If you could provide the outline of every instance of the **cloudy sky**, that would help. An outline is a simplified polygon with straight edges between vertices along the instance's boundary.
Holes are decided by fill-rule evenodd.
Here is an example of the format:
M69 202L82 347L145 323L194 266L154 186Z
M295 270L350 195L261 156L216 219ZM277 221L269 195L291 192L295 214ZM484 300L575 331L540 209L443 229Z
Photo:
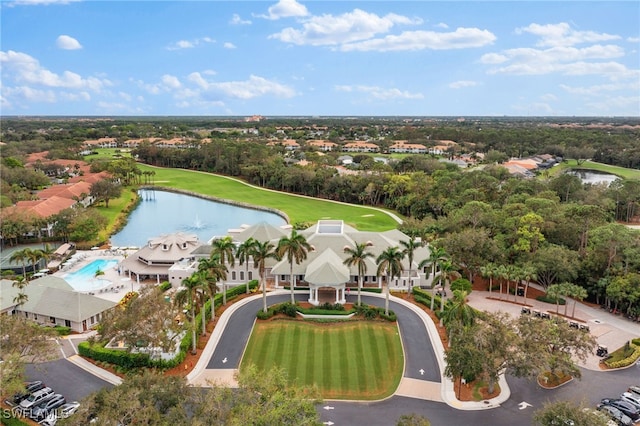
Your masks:
M14 0L0 2L1 115L296 115L371 116L395 115L434 116L502 115L513 116L640 116L640 2L634 1L496 1L293 1L121 1Z

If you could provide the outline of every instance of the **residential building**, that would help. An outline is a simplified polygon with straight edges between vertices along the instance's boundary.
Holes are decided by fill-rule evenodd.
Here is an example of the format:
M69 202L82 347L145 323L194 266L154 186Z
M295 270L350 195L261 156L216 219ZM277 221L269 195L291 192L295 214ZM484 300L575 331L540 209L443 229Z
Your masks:
M357 141L353 142L347 143L343 146L342 151L349 152L361 152L366 153L375 152L379 152L379 146L373 143L362 141Z

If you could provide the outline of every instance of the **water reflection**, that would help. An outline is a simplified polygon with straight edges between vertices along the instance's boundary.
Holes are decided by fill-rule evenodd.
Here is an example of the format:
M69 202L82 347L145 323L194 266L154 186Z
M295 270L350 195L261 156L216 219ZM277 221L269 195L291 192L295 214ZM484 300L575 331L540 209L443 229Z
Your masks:
M121 247L130 246L142 246L151 238L161 235L180 231L196 234L200 240L205 242L214 236L226 235L229 228L237 228L244 224L250 225L261 222L265 222L278 226L287 223L283 218L273 213L245 208L211 201L188 195L156 190L139 190L140 203L130 215L126 226L110 239L112 245Z
M619 178L618 176L608 173L589 170L574 169L567 172L580 178L583 183L596 184L600 184L604 183L608 185L612 182Z

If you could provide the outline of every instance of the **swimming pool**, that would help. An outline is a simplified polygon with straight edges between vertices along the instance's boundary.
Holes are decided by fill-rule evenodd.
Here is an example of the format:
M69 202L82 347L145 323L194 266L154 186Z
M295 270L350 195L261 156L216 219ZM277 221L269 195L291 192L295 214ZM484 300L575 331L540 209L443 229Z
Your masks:
M95 290L99 290L111 284L111 281L101 278L95 276L96 271L100 270L104 272L111 268L113 268L118 264L118 260L97 259L82 267L82 268L77 271L64 275L63 279L69 283L76 291L83 292L91 292Z

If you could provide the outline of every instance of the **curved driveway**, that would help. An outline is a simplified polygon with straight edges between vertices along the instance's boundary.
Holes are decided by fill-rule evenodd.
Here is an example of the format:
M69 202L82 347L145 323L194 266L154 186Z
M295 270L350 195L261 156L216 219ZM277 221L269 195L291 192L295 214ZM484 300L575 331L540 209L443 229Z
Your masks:
M396 313L405 355L405 366L404 377L440 383L441 377L436 356L429 335L422 319L408 308L394 301L390 301L390 309ZM206 369L239 369L241 358L250 335L256 317L256 313L262 306L262 298L257 298L236 310L230 318L213 353L206 364ZM268 295L267 299L268 306L290 300L290 294L278 294ZM384 306L384 299L374 296L362 295L363 302L371 305ZM295 294L296 301L302 301L308 299L308 294ZM347 296L347 300L354 303L356 296Z

